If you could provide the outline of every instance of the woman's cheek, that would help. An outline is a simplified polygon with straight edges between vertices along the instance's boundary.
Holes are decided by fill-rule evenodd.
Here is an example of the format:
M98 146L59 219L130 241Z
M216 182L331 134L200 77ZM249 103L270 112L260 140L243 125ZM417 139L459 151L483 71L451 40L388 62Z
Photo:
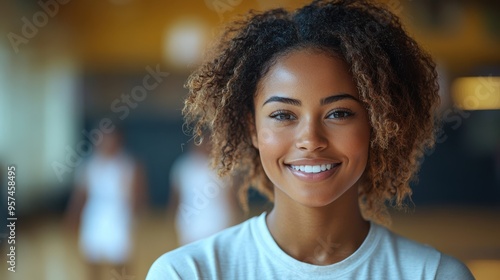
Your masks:
M262 145L273 146L283 142L283 140L280 136L278 132L274 132L269 128L265 127L260 130L258 134L259 143Z
M258 135L260 157L263 169L269 179L276 185L278 182L276 177L278 173L277 168L280 161L283 157L286 150L286 136L284 132L277 129L271 129L266 127L260 129Z

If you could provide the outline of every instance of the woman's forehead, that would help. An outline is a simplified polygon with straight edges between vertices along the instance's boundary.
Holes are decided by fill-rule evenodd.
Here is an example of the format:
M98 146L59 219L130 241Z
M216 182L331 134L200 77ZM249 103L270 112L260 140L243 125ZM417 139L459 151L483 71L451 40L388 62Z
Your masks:
M304 97L314 92L324 92L324 94L333 94L337 92L346 92L358 97L357 88L354 82L347 63L343 60L323 52L312 52L308 50L298 50L289 53L276 59L276 60L259 82L256 97L278 94L285 94L294 93Z

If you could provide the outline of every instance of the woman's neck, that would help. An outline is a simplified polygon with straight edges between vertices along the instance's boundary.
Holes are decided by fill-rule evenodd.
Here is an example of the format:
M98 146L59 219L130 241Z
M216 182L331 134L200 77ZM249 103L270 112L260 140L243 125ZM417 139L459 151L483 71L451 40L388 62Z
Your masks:
M357 188L353 187L328 206L311 208L295 203L290 203L289 197L282 193L276 193L274 209L267 215L266 222L273 237L282 250L294 258L300 261L317 265L327 265L341 261L349 256L357 250L367 236L370 227L369 223L363 219L359 210Z

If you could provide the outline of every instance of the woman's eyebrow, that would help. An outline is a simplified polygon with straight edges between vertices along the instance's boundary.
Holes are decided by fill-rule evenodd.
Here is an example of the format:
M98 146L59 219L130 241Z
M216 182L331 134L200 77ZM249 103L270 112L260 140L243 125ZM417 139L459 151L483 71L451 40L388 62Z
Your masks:
M361 101L352 95L347 93L339 93L341 94L334 95L321 99L320 103L321 105L325 105L338 101L345 99L350 99L359 102Z
M345 99L351 99L355 101L360 102L357 98L350 94L345 93L341 93L341 94L334 95L321 99L320 104L321 106L325 105L338 101ZM302 104L300 100L291 98L275 96L272 96L264 102L262 106L263 106L268 103L275 102L279 102L296 106L301 106Z
M301 104L302 104L300 100L289 98L276 96L272 96L264 102L262 106L263 106L268 103L273 102L279 102L296 106L301 106Z

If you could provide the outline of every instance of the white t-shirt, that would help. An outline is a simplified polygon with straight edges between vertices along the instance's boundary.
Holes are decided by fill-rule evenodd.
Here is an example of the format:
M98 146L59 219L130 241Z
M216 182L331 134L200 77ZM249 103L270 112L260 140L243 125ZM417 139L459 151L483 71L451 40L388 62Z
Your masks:
M286 254L275 242L267 227L265 220L266 212L241 224L225 230L206 239L195 242L162 255L151 267L147 276L146 280L181 279L303 279L313 280L330 279L452 279L457 280L474 279L467 267L459 261L449 256L443 254L431 247L417 243L397 235L372 222L368 235L358 250L342 261L334 264L323 266L309 264L297 260Z

